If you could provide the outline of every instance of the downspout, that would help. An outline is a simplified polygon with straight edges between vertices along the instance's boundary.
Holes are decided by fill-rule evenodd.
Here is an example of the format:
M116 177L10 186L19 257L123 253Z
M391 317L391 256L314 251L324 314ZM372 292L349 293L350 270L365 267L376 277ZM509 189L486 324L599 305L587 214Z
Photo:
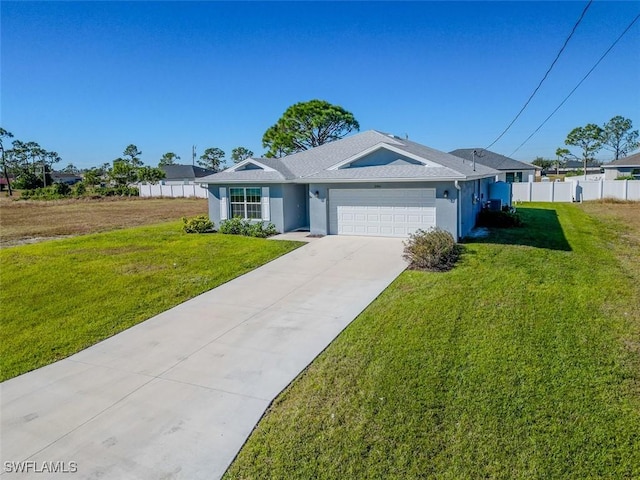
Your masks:
M458 192L457 197L457 229L458 229L457 233L458 239L456 240L460 240L461 236L461 222L462 218L461 209L461 188L458 180L455 180L454 185Z

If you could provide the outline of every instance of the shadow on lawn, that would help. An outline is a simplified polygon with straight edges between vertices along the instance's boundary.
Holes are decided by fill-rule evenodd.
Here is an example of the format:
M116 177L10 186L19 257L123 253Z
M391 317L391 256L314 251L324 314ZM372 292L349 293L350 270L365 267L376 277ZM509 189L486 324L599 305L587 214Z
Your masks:
M488 243L499 244L522 245L553 250L570 251L572 250L565 236L557 215L556 210L532 208L525 208L517 210L524 223L524 227L504 228L492 228L489 236L485 238L474 238L471 243Z

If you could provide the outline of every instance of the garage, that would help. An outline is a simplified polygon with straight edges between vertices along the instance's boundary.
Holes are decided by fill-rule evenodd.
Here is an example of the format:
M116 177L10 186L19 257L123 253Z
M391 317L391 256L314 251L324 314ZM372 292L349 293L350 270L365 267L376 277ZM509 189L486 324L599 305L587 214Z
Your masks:
M435 205L436 193L434 188L409 188L405 189L329 189L329 196L330 224L329 233L343 235L385 236L398 237L405 237L418 229L426 229L436 226L436 210Z

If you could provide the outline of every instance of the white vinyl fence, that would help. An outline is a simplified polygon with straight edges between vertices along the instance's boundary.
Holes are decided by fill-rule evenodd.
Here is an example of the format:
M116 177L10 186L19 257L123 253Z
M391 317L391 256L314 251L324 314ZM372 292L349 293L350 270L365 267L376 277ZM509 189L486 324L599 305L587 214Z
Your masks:
M608 180L590 181L576 179L563 182L512 183L512 200L516 202L566 202L596 200L606 198L613 198L623 200L631 200L640 201L640 181L634 180Z
M198 185L191 184L187 185L167 185L137 184L140 192L140 197L187 197L208 198L208 190Z

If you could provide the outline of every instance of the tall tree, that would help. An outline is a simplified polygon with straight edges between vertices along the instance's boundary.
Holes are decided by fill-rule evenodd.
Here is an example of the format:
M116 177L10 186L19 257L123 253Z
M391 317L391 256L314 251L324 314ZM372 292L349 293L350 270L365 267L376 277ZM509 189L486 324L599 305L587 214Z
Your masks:
M603 147L614 153L614 160L625 157L640 146L640 142L638 142L639 130L632 130L633 126L632 121L621 116L616 116L604 125L603 142Z
M290 106L276 123L265 132L262 139L263 147L268 148L267 157L279 157L309 149L342 138L351 132L359 130L359 124L352 113L339 106L331 104L325 101L316 99L306 102L301 102Z
M178 155L173 152L168 152L164 154L163 155L158 163L158 167L160 167L168 165L174 165L180 158Z
M141 167L144 163L138 158L143 152L139 151L137 146L133 144L129 144L125 149L123 153L123 157L128 157L127 159L131 165L131 166L136 167Z
M582 158L584 169L584 174L586 179L587 164L595 160L594 155L602 148L603 144L604 130L596 124L587 124L586 126L574 128L568 135L565 141L566 145L578 147L582 150Z
M206 149L198 162L200 166L211 169L217 172L220 170L223 163L224 162L225 152L219 148L214 147Z
M556 150L555 155L556 153L556 159L555 163L556 167L556 174L559 174L559 169L560 165L565 163L570 156L576 157L571 154L571 153L569 149L561 147L558 147Z
M80 171L76 166L71 163L70 162L67 166L62 169L61 168L61 172L70 174L74 174L76 175L80 173Z
M237 147L232 150L231 154L231 158L234 163L238 163L244 160L253 156L255 154L250 150L241 146L242 147Z
M4 142L5 139L13 138L13 134L0 126L0 146L2 167L2 171L3 175L7 182L8 192L9 196L12 196L12 192L11 183L8 172L7 157L5 153Z

